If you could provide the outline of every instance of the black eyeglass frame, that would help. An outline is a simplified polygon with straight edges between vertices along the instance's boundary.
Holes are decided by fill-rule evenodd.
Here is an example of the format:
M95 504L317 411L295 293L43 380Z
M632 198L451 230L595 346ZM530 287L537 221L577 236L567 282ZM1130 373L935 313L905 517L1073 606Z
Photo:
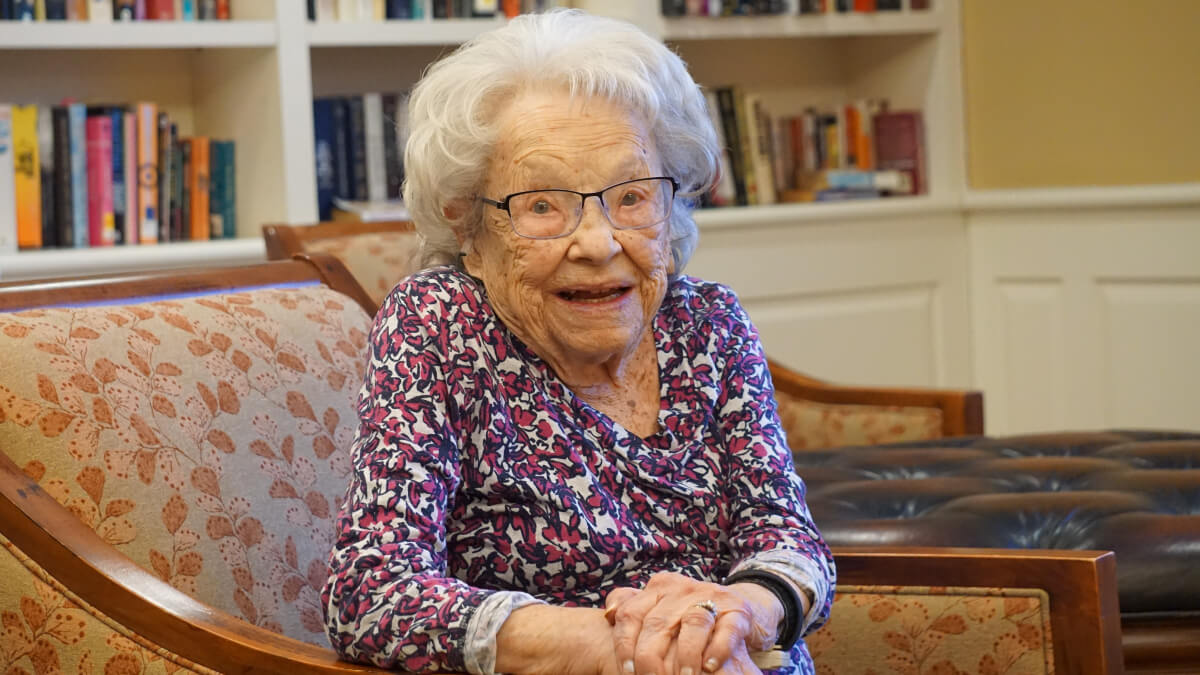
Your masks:
M480 196L480 201L504 211L508 214L510 226L515 234L526 239L544 240L562 238L570 235L577 230L582 221L582 212L586 205L587 198L596 196L610 225L619 230L638 230L653 227L669 220L674 200L680 186L678 180L670 176L652 176L619 182L599 191L586 193L562 188L552 188L522 191L509 194L504 199L499 201ZM523 234L517 230L510 208L510 201L514 198L523 195L544 192L558 192L575 194L581 197L581 217L571 229L560 234L549 236L534 236ZM603 196L608 190L627 184L650 180L668 180L672 188L666 219L657 222L636 227L622 227L613 222Z

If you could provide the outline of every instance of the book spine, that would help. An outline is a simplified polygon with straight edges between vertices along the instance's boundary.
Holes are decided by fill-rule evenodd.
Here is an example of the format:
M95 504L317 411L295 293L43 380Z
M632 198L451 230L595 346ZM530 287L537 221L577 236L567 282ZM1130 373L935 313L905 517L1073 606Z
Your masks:
M159 240L158 196L157 135L157 104L148 102L136 103L138 147L138 182L139 202L138 241L143 244L154 244Z
M91 246L112 246L115 242L115 228L113 208L112 181L112 138L111 117L106 110L96 114L89 115L86 120L87 136L87 165L89 204L88 209L88 230Z
M216 0L214 18L218 20L231 20L231 11L230 0Z
M752 109L747 106L746 95L740 88L734 87L733 103L735 123L741 151L746 195L748 205L760 205L760 197L758 179L755 170L756 141L751 120Z
M15 171L13 139L13 106L9 104L0 104L0 254L15 253L18 248L18 232Z
M733 182L733 171L729 156L728 146L721 121L720 106L716 92L710 89L705 91L706 105L710 120L716 134L720 151L720 173L714 185L709 198L712 206L726 206L736 202L736 193Z
M135 0L114 0L114 12L116 20L125 22L134 21L136 17L135 8Z
M353 190L352 185L353 179L350 155L349 126L349 103L344 99L336 98L331 101L332 116L334 129L334 139L333 143L335 176L335 196L344 199L353 199Z
M111 137L111 182L114 228L114 244L122 244L126 242L124 226L127 214L128 195L128 187L126 183L126 168L124 111L118 107L114 107L109 110Z
M138 142L136 114L128 110L123 110L121 115L123 130L122 136L124 147L124 160L125 210L123 222L119 226L123 229L122 240L124 244L139 244L139 210L140 201L138 155Z
M913 194L924 194L927 190L924 145L923 119L920 111L886 111L875 115L873 122L876 157L876 165L879 170L897 170L909 174Z
M67 20L66 0L45 0L46 20Z
M223 203L223 199L225 194L223 182L224 178L224 148L222 142L218 140L210 140L209 149L209 175L208 190L209 206L208 210L209 230L209 238L214 240L224 238L224 225L223 220L225 212Z
M172 153L173 149L170 139L170 121L167 113L159 112L157 116L157 139L158 159L157 163L159 170L157 211L159 222L160 240L170 241L171 234L169 220L169 215L171 211L171 194L170 185L172 178Z
M67 14L67 19L71 21L84 21L88 20L87 11L88 7L87 0L67 0L66 6Z
M41 247L52 248L58 245L56 216L55 211L54 173L55 169L53 116L51 107L41 106L38 110L37 124L40 166L40 185L42 201Z
M223 238L237 238L236 198L237 194L236 183L236 141L223 141L224 153L222 168L224 173L222 184L224 188L222 203L224 209L223 218L224 231Z
M179 14L182 21L193 21L197 20L196 4L197 0L182 0Z
M172 162L171 179L171 212L167 216L169 237L171 241L183 240L183 187L185 180L183 152L186 146L179 141L177 124L170 124L169 138L172 149L171 158Z
M382 97L383 147L386 178L386 189L385 198L391 200L400 199L403 177L403 166L400 154L403 148L400 148L397 131L398 113L400 102L399 96L395 94L389 94Z
M181 158L181 172L180 189L181 193L180 206L180 228L178 240L190 239L192 225L191 221L192 179L192 144L190 138L183 138L178 141Z
M20 21L36 21L36 13L33 0L16 0L13 10L13 19Z
M386 199L388 186L387 179L387 167L384 148L384 121L382 97L379 93L368 93L363 96L364 131L367 175L367 200L372 201L381 201Z
M83 103L73 103L68 105L71 190L73 203L72 212L72 240L74 248L85 248L91 245L88 226L88 211L89 197L87 177L86 109Z
M335 0L316 0L315 13L316 21L321 22L332 22L337 20L337 16Z
M73 217L74 199L72 192L70 142L70 125L69 112L66 106L55 106L52 111L54 162L55 226L57 233L55 239L60 247L73 247L74 215Z
M206 240L210 238L209 203L210 140L206 137L191 137L191 165L189 183L191 198L190 230L187 236L193 240Z
M338 21L344 22L359 21L358 10L358 0L335 0L336 17Z
M728 147L736 198L736 204L743 206L748 205L748 198L745 185L745 172L742 148L736 122L736 113L734 99L736 93L732 87L723 87L716 90L720 111L720 115L723 132Z
M113 0L89 0L88 11L88 20L93 23L112 23L114 14Z
M41 212L42 204L40 178L41 174L37 124L38 110L36 105L13 106L11 116L11 142L13 166L15 177L15 195L17 243L20 248L41 248L42 216Z
M337 180L334 153L335 140L333 113L334 101L330 99L314 99L313 104L314 136L314 156L317 193L318 219L325 222L331 218L332 202L337 186Z
M352 198L361 201L368 199L368 186L366 136L364 113L364 102L361 96L348 97L349 146L350 150L352 185Z
M747 110L752 127L752 137L754 145L755 175L758 184L759 204L772 204L777 202L776 184L774 164L774 148L771 129L773 123L762 102L756 95L747 99Z

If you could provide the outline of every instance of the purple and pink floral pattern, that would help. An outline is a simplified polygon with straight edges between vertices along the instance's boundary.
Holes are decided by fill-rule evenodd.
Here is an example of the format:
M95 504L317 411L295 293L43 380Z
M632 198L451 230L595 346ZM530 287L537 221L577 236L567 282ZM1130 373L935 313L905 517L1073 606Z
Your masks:
M547 364L504 327L489 306L481 283L447 267L410 276L388 296L373 325L367 374L358 405L360 428L352 451L354 470L331 558L332 575L323 592L332 644L346 658L417 672L464 670L464 640L472 613L495 591L524 591L541 600L569 606L601 606L608 591L619 586L641 587L655 572L672 571L719 583L732 568L762 555L792 555L824 576L814 628L826 620L832 600L833 558L811 520L777 416L771 383L758 335L731 290L684 276L673 281L653 324L660 375L659 433L642 439L576 397ZM792 649L793 673L813 672L803 640Z

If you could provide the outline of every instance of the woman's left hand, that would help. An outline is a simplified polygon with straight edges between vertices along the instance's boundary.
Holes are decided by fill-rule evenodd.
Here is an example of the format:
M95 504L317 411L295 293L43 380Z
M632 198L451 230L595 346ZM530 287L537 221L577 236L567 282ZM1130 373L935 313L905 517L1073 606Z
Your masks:
M606 613L613 625L614 650L624 672L630 675L697 675L702 672L715 672L731 661L737 662L749 650L767 650L774 644L778 625L784 610L769 592L758 594L733 587L696 580L676 573L665 572L653 575L643 589L616 588L606 597Z

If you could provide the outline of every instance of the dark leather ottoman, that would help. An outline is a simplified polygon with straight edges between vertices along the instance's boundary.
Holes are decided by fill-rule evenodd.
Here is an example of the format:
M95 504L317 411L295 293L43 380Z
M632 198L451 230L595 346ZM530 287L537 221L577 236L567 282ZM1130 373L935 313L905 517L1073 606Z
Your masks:
M975 437L797 452L794 463L808 486L808 504L827 541L834 546L904 545L1113 550L1116 554L1125 659L1128 672L1200 672L1200 433L1149 431L1114 431L998 437Z

